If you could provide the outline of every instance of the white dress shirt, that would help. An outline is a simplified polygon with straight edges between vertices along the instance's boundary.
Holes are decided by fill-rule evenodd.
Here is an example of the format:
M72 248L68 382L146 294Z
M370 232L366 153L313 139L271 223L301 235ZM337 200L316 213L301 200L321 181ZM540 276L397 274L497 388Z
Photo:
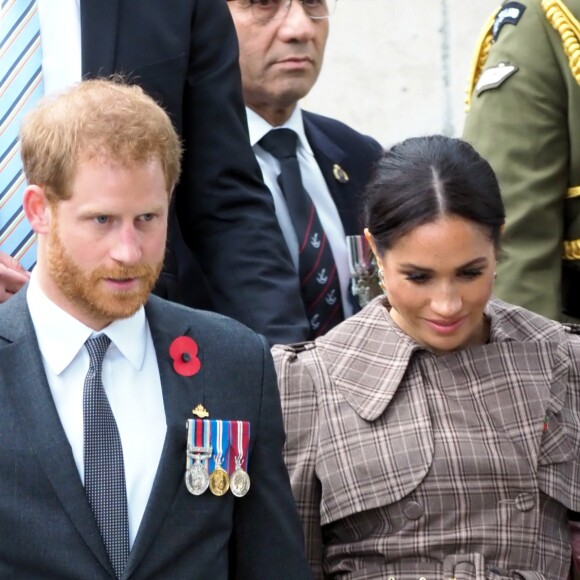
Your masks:
M345 317L351 316L353 312L349 297L351 284L346 239L343 224L326 182L306 137L301 110L298 104L287 122L278 128L287 128L296 132L298 136L297 155L304 187L312 199L329 242L337 269ZM273 196L277 218L296 269L298 269L299 243L289 213L286 201L277 181L277 177L280 173L280 165L278 160L257 143L273 128L267 121L250 109L246 107L250 138L256 157L260 165L265 183L270 190Z
M45 95L52 94L80 81L82 76L81 34L80 17L80 0L37 0L39 13L42 54L42 65Z
M83 396L84 382L89 366L89 356L84 344L89 337L104 333L112 340L104 360L102 376L104 388L117 424L122 444L127 491L130 543L132 547L147 504L161 455L166 433L166 419L156 355L150 331L143 307L130 318L115 321L100 333L96 333L53 303L43 292L33 271L27 293L27 301L37 337L46 375L59 417L70 445L80 478L84 483L83 424Z

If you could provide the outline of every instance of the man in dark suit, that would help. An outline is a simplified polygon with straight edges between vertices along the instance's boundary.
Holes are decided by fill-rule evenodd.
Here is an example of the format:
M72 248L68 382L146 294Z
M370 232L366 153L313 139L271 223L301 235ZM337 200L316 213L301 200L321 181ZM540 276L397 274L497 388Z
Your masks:
M170 120L160 107L140 89L103 80L86 81L53 99L45 99L29 114L22 128L22 154L28 183L23 200L25 213L38 237L38 260L28 285L0 307L0 528L5 532L0 546L0 578L38 579L281 578L296 580L311 577L303 553L301 529L282 457L284 434L274 371L266 340L234 320L167 302L149 294L162 267L171 193L179 175L180 143Z
M164 267L156 292L166 298L229 315L268 337L271 342L288 342L304 338L307 333L307 323L299 296L299 285L275 217L271 197L261 181L258 168L249 145L241 95L236 37L227 9L222 3L209 0L156 1L96 0L62 3L56 8L46 0L16 0L31 2L31 12L38 3L45 95L83 79L120 73L141 86L165 108L184 142L183 175L176 191L170 219L169 244ZM3 234L9 218L0 214L0 264L0 300L4 300L23 284L28 276L7 253L11 253L29 268L35 257L12 251L4 245ZM3 159L2 140L0 136L0 167Z
M297 102L308 93L316 81L321 68L328 31L328 22L337 0L319 0L315 2L263 2L250 3L240 0L229 0L228 5L234 21L240 46L240 66L242 74L242 85L252 144L266 183L273 194L278 220L302 282L302 296L311 325L310 338L318 336L359 308L350 291L349 266L345 236L362 234L362 191L368 180L374 163L381 153L382 147L374 140L333 119L302 111ZM310 264L302 249L307 246L292 207L295 196L283 187L284 166L272 151L271 137L285 133L287 128L297 136L296 153L303 185L308 195L300 203L301 207L313 202L323 233L333 251L328 262L315 254ZM337 278L336 292L341 295L342 311L337 308L333 318L326 325L318 323L326 314L317 311L320 297L316 292L310 293L308 286L309 274L314 269L319 273L330 268ZM324 276L320 276L326 291L325 300L333 291Z

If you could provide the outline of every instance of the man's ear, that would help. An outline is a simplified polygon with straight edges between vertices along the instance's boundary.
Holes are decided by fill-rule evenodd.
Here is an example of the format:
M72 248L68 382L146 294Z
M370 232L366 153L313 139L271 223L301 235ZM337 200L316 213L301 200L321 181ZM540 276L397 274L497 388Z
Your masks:
M23 196L23 207L27 218L33 230L38 234L47 234L49 230L51 217L51 207L44 188L36 185L29 185L25 190Z

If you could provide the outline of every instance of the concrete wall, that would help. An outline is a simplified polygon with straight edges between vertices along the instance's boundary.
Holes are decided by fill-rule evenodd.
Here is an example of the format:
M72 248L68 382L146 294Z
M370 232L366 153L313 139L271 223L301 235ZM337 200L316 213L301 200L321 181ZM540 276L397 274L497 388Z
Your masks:
M463 124L465 92L473 54L482 28L493 10L499 6L500 0L338 0L337 12L332 16L324 66L318 82L302 104L304 108L342 120L361 132L370 134L386 146L406 137L432 133L460 136Z

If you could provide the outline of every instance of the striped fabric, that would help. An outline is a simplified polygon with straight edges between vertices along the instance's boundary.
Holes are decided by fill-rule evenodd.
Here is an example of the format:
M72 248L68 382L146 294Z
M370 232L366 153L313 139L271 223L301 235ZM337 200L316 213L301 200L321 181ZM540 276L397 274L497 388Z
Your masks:
M565 580L570 566L567 508L580 511L580 338L558 323L494 299L485 310L491 326L490 343L437 357L411 339L394 324L380 298L313 343L274 347L273 352L278 377L287 436L285 455L294 494L305 529L307 551L317 578L357 579L438 580Z
M26 269L30 269L34 266L36 257L36 240L22 209L22 194L26 185L21 162L18 135L19 127L23 116L43 94L42 67L42 59L38 10L35 0L1 0L0 31L0 250L17 258Z
M303 186L301 172L296 152L298 136L292 129L283 128L270 131L259 141L259 145L275 157L280 162L280 172L278 182L286 200L289 212L299 243L299 275L302 295L311 329L310 338L315 339L344 320L340 286L334 257L312 198Z

